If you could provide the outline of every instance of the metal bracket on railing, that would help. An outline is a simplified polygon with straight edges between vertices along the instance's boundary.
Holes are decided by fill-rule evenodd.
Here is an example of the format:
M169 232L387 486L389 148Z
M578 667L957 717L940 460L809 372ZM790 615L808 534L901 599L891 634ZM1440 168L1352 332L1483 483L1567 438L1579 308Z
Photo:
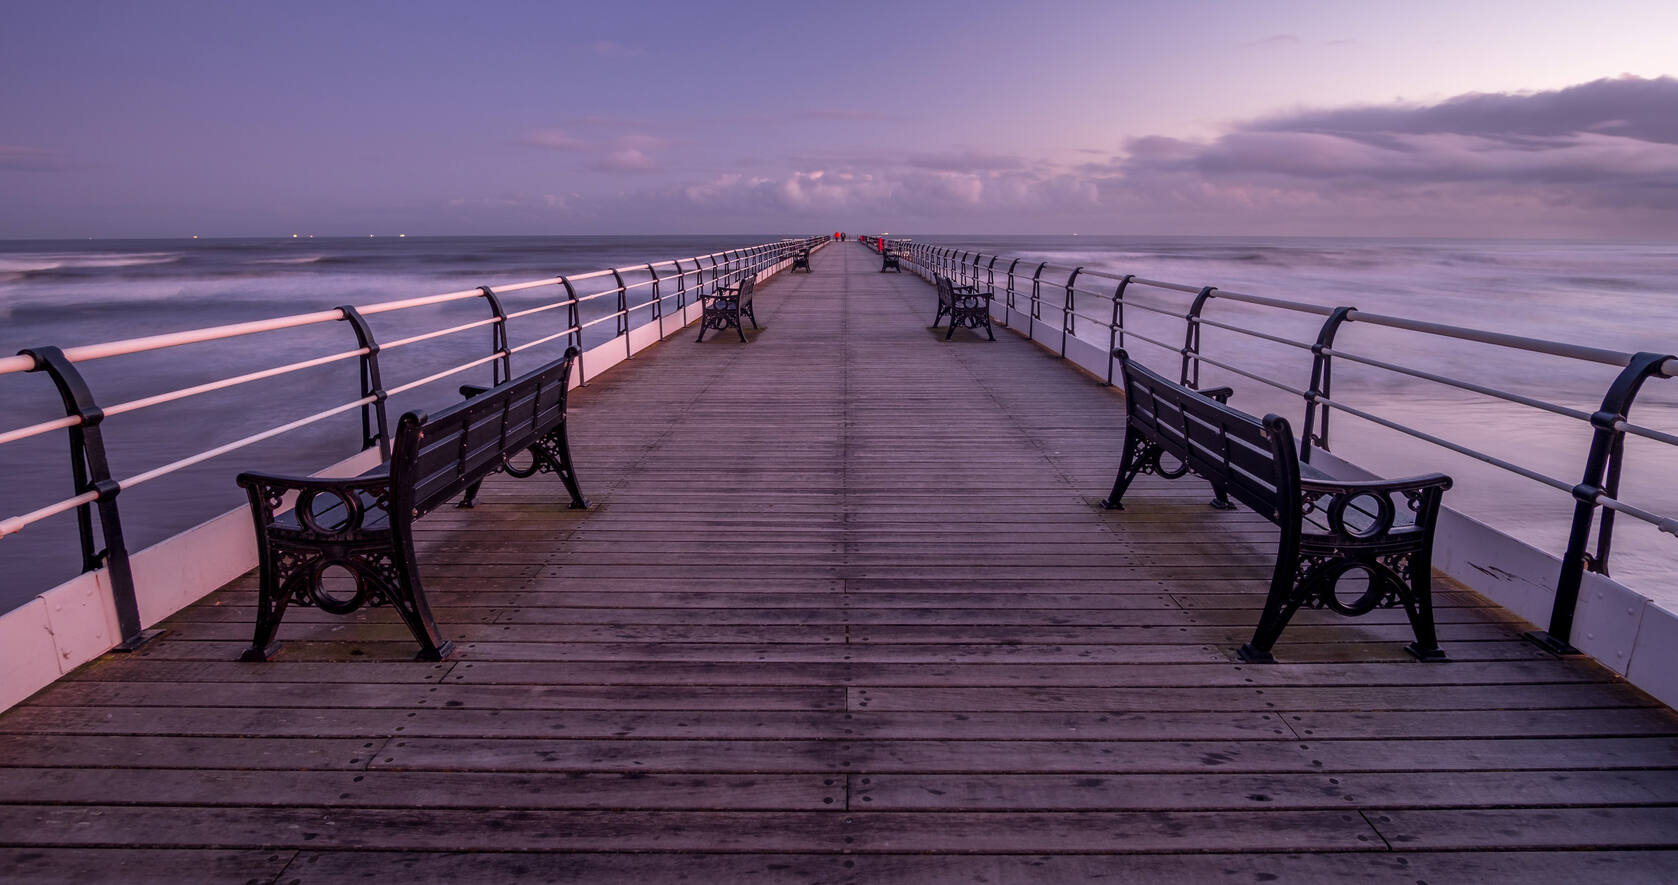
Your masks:
M1630 408L1644 382L1651 377L1663 374L1662 367L1673 355L1641 352L1634 355L1606 393L1600 410L1592 415L1590 421L1594 430L1582 482L1572 490L1576 501L1567 550L1563 557L1548 631L1532 631L1526 637L1553 653L1563 655L1580 653L1569 642L1585 568L1607 574L1608 554L1612 538L1613 510L1605 510L1595 555L1587 551L1592 520L1600 497L1614 498L1618 494L1619 464L1623 454L1624 432L1619 426L1627 420Z
M1034 331L1035 321L1041 318L1041 306L1040 275L1047 266L1047 262L1042 262L1032 276L1031 301L1031 307L1028 324L1028 339L1035 339Z
M678 311L682 313L682 317L685 323L686 317L685 311L687 292L685 273L678 258L672 262L677 274L676 279L677 283L676 304ZM696 270L698 265L696 260Z
M1065 285L1065 296L1063 308L1062 339L1060 353L1061 358L1066 358L1068 337L1075 335L1075 280L1084 268L1080 265L1070 273Z
M714 294L722 284L720 277L719 266L717 259L717 253L712 253L708 256L712 265L711 269L713 274L712 285L712 293ZM700 284L703 289L703 278L701 273Z
M491 325L492 337L492 353L499 354L500 359L492 362L492 387L512 378L510 363L511 352L507 334L507 316L498 297L490 286L480 286L480 291L487 302L495 318L495 322Z
M615 327L616 337L623 337L626 350L626 359L633 358L633 352L630 347L629 336L629 321L627 299L627 288L623 279L618 270L614 268L610 271L616 284L616 320Z
M1185 344L1183 349L1180 385L1198 390L1200 374L1199 352L1201 336L1199 318L1205 304L1215 291L1217 287L1207 286L1200 290L1185 318L1186 322Z
M76 509L83 559L83 573L106 567L122 641L114 649L131 652L164 631L142 629L133 577L116 498L122 487L111 477L101 426L105 414L97 404L84 378L57 346L46 346L18 352L35 360L30 372L43 371L54 381L67 415L77 416L81 422L68 428L73 483L77 497L92 491L97 495L95 501L78 505ZM100 528L106 549L96 552L91 508L97 504Z
M660 291L660 278L653 264L650 262L645 266L652 279L651 291L652 311L652 318L658 321L659 333L659 340L663 342L665 335L662 306L662 297Z
M1300 458L1308 464L1313 446L1329 452L1329 421L1331 409L1318 401L1332 398L1332 354L1328 352L1332 347L1338 331L1357 308L1343 305L1335 309L1325 321L1311 350L1314 355L1311 382L1305 393L1305 411ZM1321 405L1320 423L1317 418L1319 405Z
M1111 321L1109 326L1110 330L1106 378L1106 386L1113 386L1113 368L1114 360L1111 355L1116 350L1124 347L1124 323L1123 296L1134 275L1126 274L1120 280L1112 297L1113 308Z
M968 252L962 251L957 264L959 268L960 281L959 285L969 285L971 282L968 277Z
M1011 314L1015 311L1016 297L1016 267L1021 259L1016 258L1011 261L1007 271L1007 285L1005 295L1005 309L1003 322L1004 327L1008 326L1011 319Z
M350 324L356 335L361 348L367 351L360 360L361 397L374 397L374 402L362 406L363 449L378 445L382 460L388 461L391 455L386 406L387 394L383 387L378 356L380 347L367 322L354 306L346 305L336 308L342 313L342 320Z
M577 376L579 380L579 386L586 386L588 376L585 369L579 303L575 288L566 276L560 275L557 279L567 292L567 326L570 331L568 335L568 347L574 347L578 350L577 363Z
M987 278L986 285L988 293L994 296L994 291L995 277L994 270L998 255L993 255L987 265Z

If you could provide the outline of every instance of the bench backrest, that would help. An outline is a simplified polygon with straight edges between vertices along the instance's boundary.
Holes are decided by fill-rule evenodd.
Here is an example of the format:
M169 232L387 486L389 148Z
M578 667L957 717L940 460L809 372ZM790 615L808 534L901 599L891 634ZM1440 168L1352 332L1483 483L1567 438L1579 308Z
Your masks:
M935 274L935 283L940 304L953 305L954 300L953 283L950 278Z
M571 346L561 358L432 415L414 410L404 414L398 423L390 466L394 514L410 520L433 510L500 466L503 456L522 451L564 423L569 376L579 350Z
M1272 413L1261 420L1224 405L1192 389L1172 382L1118 352L1125 384L1127 419L1146 433L1168 455L1258 513L1277 523L1298 513L1299 464L1292 430L1285 419Z
M755 273L748 272L739 280L739 289L737 295L737 303L742 308L749 308L752 304L752 298L755 285Z

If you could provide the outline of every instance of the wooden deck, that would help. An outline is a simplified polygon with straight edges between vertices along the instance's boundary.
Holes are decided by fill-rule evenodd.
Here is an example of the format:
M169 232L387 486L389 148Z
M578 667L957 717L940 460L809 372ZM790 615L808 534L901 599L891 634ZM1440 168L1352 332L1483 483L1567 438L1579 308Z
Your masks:
M759 333L674 338L576 392L572 423L580 480L597 508L571 513L556 481L491 481L477 510L440 512L423 522L429 595L457 656L441 664L411 662L412 640L387 610L340 619L294 608L281 631L287 650L272 664L235 663L251 632L254 581L249 576L168 621L169 634L137 655L101 657L0 719L0 881L336 881L845 882L1630 882L1678 880L1678 716L1589 662L1552 659L1517 638L1524 623L1449 584L1438 592L1446 665L1410 661L1401 612L1352 620L1306 612L1282 638L1276 666L1241 665L1232 654L1256 622L1273 548L1273 528L1251 513L1210 510L1204 483L1142 478L1122 514L1097 509L1115 470L1123 407L1116 394L1017 336L932 333L933 290L911 275L878 274L878 258L851 244L817 252L813 275L782 275L758 290Z

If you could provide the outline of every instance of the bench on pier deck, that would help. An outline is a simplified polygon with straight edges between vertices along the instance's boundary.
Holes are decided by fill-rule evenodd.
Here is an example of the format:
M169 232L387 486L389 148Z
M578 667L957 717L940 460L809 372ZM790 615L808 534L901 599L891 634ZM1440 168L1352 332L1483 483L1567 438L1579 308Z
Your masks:
M900 260L897 253L887 250L883 250L881 254L883 259L881 273L888 270L901 272Z
M255 521L260 570L258 614L252 646L241 656L244 661L268 661L280 648L274 639L288 604L312 606L334 614L346 614L366 605L393 605L420 645L419 660L442 660L452 652L452 643L440 637L424 594L413 543L413 523L465 490L461 507L470 507L484 478L502 470L523 478L544 471L557 473L571 497L571 509L586 509L571 461L565 427L568 380L579 350L572 346L561 358L494 387L462 387L469 398L434 415L411 410L400 418L389 461L358 477L337 479L244 472L236 480L246 491ZM334 567L354 578L354 594L336 595L325 586L324 575ZM289 492L298 493L292 511L277 513ZM511 459L528 449L532 460L523 467L514 466Z
M935 329L944 316L949 316L950 323L945 340L950 340L957 328L963 326L976 330L982 326L991 340L995 340L990 321L990 303L992 295L969 285L956 285L950 278L935 274L935 283L939 303L933 325Z
M755 274L747 271L736 286L719 286L715 292L702 296L703 310L697 341L702 341L707 328L721 330L731 327L736 329L743 344L747 340L743 332L742 318L749 320L757 330L752 304Z
M810 264L810 250L804 248L794 255L791 267L789 272L795 272L801 269L808 273L813 271Z
M1406 649L1421 660L1444 660L1437 642L1431 599L1431 558L1434 528L1443 493L1453 484L1449 476L1433 474L1397 480L1361 482L1334 480L1300 461L1289 422L1273 413L1261 420L1225 405L1230 390L1198 391L1172 382L1130 360L1123 349L1113 351L1123 370L1127 418L1121 465L1105 508L1122 509L1122 497L1137 474L1148 473L1175 479L1190 471L1211 482L1215 495L1213 506L1229 510L1231 496L1280 527L1281 535L1266 604L1252 640L1238 651L1243 661L1273 663L1272 648L1297 608L1326 608L1350 617L1377 609L1404 606L1416 639ZM1349 602L1336 593L1340 580L1354 571L1362 574L1365 582ZM1166 455L1180 463L1173 469L1160 465Z

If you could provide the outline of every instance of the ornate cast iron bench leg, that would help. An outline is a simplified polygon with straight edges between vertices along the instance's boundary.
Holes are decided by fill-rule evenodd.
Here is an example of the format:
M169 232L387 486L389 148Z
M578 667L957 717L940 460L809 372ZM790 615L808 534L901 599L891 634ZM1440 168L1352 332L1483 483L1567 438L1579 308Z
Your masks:
M289 604L312 606L334 614L347 614L367 605L392 605L421 646L418 660L443 660L453 651L453 643L441 637L424 596L410 543L393 529L389 480L384 477L332 480L244 472L237 480L246 490L256 522L260 571L258 612L252 645L240 658L245 661L268 661L279 649L274 637ZM333 595L324 585L325 571L336 566L354 579L355 592L347 597ZM288 491L299 492L292 514L276 519L275 513Z

